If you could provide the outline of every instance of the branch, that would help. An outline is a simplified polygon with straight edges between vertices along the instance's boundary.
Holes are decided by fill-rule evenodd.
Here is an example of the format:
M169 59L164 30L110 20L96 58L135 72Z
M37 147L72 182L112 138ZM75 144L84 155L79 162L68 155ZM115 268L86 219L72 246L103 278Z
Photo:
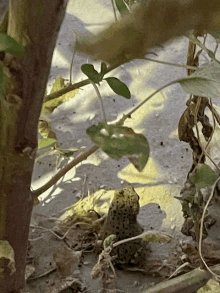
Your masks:
M197 268L192 271L178 277L173 278L173 279L162 282L151 288L145 291L142 292L145 293L176 293L183 292L192 293L197 292L198 289L202 287L206 284L208 280L212 278L212 276L208 271ZM217 274L219 274L220 272L220 266L218 265L217 265L212 267L211 266L211 270Z
M32 192L33 197L36 198L52 186L62 177L71 169L79 163L86 159L89 156L96 151L99 147L95 145L93 145L90 149L86 151L82 154L72 161L62 169L50 180L44 185L38 189Z
M90 80L88 79L87 79L80 82L74 84L70 84L70 85L64 88L46 96L45 95L44 102L46 102L61 96L69 92L82 87L86 85L90 84ZM108 67L106 74L107 73L113 70L123 64L119 62L118 62Z

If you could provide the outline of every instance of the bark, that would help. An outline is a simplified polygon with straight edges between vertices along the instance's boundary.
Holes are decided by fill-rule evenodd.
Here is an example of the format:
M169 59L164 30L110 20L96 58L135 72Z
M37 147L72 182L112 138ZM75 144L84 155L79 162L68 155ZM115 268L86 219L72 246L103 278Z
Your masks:
M37 126L45 91L47 81L50 70L52 57L58 33L64 17L67 3L67 0L19 0L21 1L12 0L9 6L9 10L7 26L7 33L25 47L25 55L21 58L16 58L6 53L2 62L4 68L5 88L4 97L0 101L0 213L0 240L7 240L14 251L15 255L15 272L11 274L12 272L8 266L8 259L0 258L0 293L16 292L25 285L25 265L28 240L29 227L33 203L33 199L30 192L30 187L35 155L37 144Z

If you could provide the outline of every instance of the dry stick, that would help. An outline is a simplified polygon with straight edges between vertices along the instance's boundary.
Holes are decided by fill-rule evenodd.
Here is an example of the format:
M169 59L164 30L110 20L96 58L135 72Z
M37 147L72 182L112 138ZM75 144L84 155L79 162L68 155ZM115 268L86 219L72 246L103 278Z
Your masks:
M211 134L205 147L204 149L200 144L201 149L202 147L202 152L199 158L198 163L199 164L201 160L203 155L205 154L207 156L217 169L220 175L220 169L211 158L207 152L206 151L212 139L216 126L216 121L214 120L218 120L217 121L220 126L220 118L217 112L213 106L210 97L210 103L207 105L209 109L212 113L213 121L214 128ZM196 165L192 171L193 173L194 169L195 171Z
M203 148L201 142L200 138L199 131L197 123L197 117L202 98L200 97L199 96L196 106L194 116L194 122L196 129L199 145L200 146L202 150L202 154L200 156L199 161L200 161L203 154L205 154L216 168L220 173L220 170L218 166L213 160L207 152L207 150L206 152L207 147ZM210 139L207 144L207 146L210 142ZM195 167L194 170L196 167L195 165ZM211 137L212 139L212 136Z
M214 194L214 192L216 185L220 179L219 177L215 182L212 188L212 190L209 198L204 208L203 213L201 219L199 238L199 256L207 270L219 281L220 280L219 276L214 273L208 266L205 261L202 255L202 243L203 227L204 223L205 215L206 212L210 202ZM201 96L197 103L196 108L194 119L194 122L196 126L196 128L198 139L200 146L202 149L202 153L200 156L199 160L198 164L199 163L203 154L205 154L213 163L213 161L207 154L206 150L211 141L212 138L215 130L216 125L215 118L216 118L215 115L214 108L213 108L211 99L210 97L210 101L209 108L212 113L214 128L210 137L204 149L200 143L199 134L197 123L197 119L198 111L201 101ZM219 172L219 168L217 166L217 168ZM215 166L217 165L215 164L214 164Z
M199 67L193 66L182 64L175 63L162 61L154 59L152 59L147 57L142 59L145 59L143 60L151 61L153 62L162 64L171 66L180 67L188 69L197 70L198 68Z
M115 22L117 22L117 16L115 6L114 0L111 0L113 10L115 19Z
M41 194L51 187L53 185L62 177L72 168L79 163L86 159L88 159L86 158L95 152L95 151L99 149L99 147L95 145L93 145L93 146L82 154L80 155L72 161L62 169L50 180L43 186L33 191L32 192L33 197L36 198Z
M200 231L199 240L199 255L204 265L209 272L215 277L218 282L220 281L220 276L215 273L214 271L209 268L204 259L202 255L202 243L203 227L205 215L206 212L210 202L214 194L215 188L217 184L220 179L220 176L215 182L212 188L212 190L209 198L204 208L203 213L201 219Z
M208 271L198 268L181 276L180 276L173 279L162 282L151 288L147 290L144 290L141 292L146 293L176 293L183 292L192 293L197 292L198 289L205 285L210 278L211 278L211 274ZM212 266L212 270L217 273L220 273L220 265Z

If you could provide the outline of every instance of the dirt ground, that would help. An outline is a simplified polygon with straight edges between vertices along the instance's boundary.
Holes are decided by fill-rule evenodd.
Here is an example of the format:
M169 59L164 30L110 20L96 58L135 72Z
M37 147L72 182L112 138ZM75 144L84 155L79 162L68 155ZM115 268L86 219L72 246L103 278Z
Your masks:
M53 234L53 229L60 215L64 213L66 208L74 204L81 199L88 203L87 210L94 209L101 215L106 213L115 189L120 189L131 183L139 195L141 208L138 216L138 220L146 231L153 230L163 231L173 236L173 241L169 243L158 243L150 244L150 253L147 260L147 264L152 264L151 273L155 267L156 272L150 275L147 270L128 271L116 269L117 292L146 292L151 287L163 280L158 271L164 270L166 277L171 275L172 270L168 266L171 256L178 257L184 254L178 247L189 241L189 237L183 236L180 231L184 221L180 202L173 196L178 196L192 163L192 154L188 144L179 141L177 135L177 128L179 119L186 107L188 96L179 85L166 88L140 109L126 122L126 126L130 127L146 136L150 146L150 158L145 169L140 174L126 158L115 161L99 150L71 170L52 187L40 196L40 204L34 207L30 230L27 272L27 286L23 292L37 293L44 292L101 292L103 285L100 280L91 278L92 269L97 262L97 253L91 251L89 239L90 235L85 234L78 226L64 240ZM127 84L132 94L131 99L127 100L115 94L103 82L100 89L107 115L107 120L112 121L126 113L150 94L168 82L186 75L186 69L140 60L136 60L116 69L107 75L117 77ZM48 93L56 77L69 78L69 70L74 43L73 30L79 35L97 32L114 19L110 1L104 0L88 0L80 1L70 1L61 30L54 55L48 86ZM86 129L90 126L97 123L102 119L99 102L93 87L89 85L79 90L72 100L64 103L48 116L62 148L78 148L80 152L91 147L92 143L86 134ZM62 158L58 160L56 155L51 155L36 161L32 182L33 191L45 184L54 174L74 158ZM188 39L180 38L154 51L158 55L149 57L168 62L185 64L187 51ZM73 77L74 83L87 78L80 70L81 65L85 63L93 63L96 69L100 70L100 62L94 61L87 57L77 53L74 58ZM210 229L210 237L219 245L219 214L217 209L212 210L218 222ZM218 131L213 141L214 154L218 160ZM211 49L213 45L211 37L208 41ZM171 265L177 265L173 259ZM202 54L203 62L207 61ZM217 107L220 102L216 101Z

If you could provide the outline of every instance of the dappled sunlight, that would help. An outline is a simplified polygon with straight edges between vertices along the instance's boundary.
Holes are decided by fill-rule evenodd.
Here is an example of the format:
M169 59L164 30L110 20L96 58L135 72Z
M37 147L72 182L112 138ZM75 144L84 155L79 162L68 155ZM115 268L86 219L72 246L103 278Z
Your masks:
M149 203L156 203L160 205L161 209L165 211L167 216L163 221L163 228L169 228L174 227L178 230L180 230L183 223L182 211L182 207L180 202L172 196L178 196L179 187L173 187L170 185L161 185L157 184L156 178L158 177L159 171L157 164L153 158L149 158L148 162L143 171L139 173L132 164L127 165L125 168L118 173L118 177L130 183L155 184L155 185L146 187L136 188L136 192L140 195L140 204L141 206L145 205Z
M164 94L158 93L153 98L143 105L136 111L131 115L132 119L127 119L125 122L125 126L134 128L137 131L142 131L146 129L146 127L143 127L143 123L146 121L146 117L152 113L154 111L158 111L158 110L162 111L164 107L165 97L164 99ZM142 101L147 97L155 91L151 90L147 92L146 93L146 89L143 88L143 90L140 89L140 92L134 97L138 98L138 102ZM133 107L129 109L132 110Z
M129 164L124 168L120 171L118 173L118 177L128 182L133 183L140 183L144 184L149 183L154 183L156 182L156 178L159 172L154 159L150 157L145 167L142 172L139 172L131 163Z
M156 186L142 187L135 189L138 194L140 197L140 206L143 206L150 203L157 203L164 212L166 213L166 217L163 221L162 228L169 229L174 229L178 232L180 230L184 222L182 212L182 207L180 201L174 198L174 195L177 196L179 191L179 187L175 187L175 188L170 185L160 185Z
M170 185L161 185L157 186L145 187L134 188L140 197L140 207L150 203L157 203L166 214L166 218L163 220L162 229L171 229L179 232L183 224L183 220L181 203L173 197L173 194L177 195L179 188L175 188L175 191ZM89 211L93 209L101 215L107 213L111 202L113 198L115 190L109 190L107 191L102 189L87 197L83 199L81 199L75 204L66 209L66 212L58 219L63 222L68 222L78 217L84 217L89 218L91 213Z

